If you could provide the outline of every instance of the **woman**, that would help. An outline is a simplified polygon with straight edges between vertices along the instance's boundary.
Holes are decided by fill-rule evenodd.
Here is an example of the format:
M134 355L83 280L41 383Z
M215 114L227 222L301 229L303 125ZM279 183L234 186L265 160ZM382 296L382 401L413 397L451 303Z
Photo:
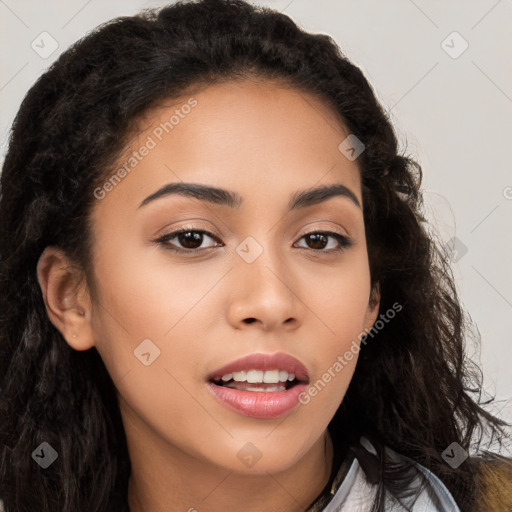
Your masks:
M328 36L306 34L284 15L240 1L209 0L184 3L107 23L67 50L30 91L17 114L1 178L0 226L2 426L0 495L7 511L217 511L502 510L512 502L505 489L510 480L510 461L494 455L467 457L478 432L505 439L507 424L485 411L471 394L480 392L480 384L462 349L467 327L444 255L429 238L421 215L420 168L412 159L399 154L393 129L360 70L348 61Z

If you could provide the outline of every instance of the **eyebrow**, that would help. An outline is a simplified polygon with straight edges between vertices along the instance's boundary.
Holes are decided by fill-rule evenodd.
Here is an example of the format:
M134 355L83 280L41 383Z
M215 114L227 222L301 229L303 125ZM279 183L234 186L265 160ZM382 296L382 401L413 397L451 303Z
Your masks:
M220 205L224 205L236 209L242 205L244 199L238 193L224 189L201 184L180 182L167 184L162 187L144 199L140 204L138 208L142 207L153 201L176 194ZM308 189L294 193L291 198L288 205L288 212L299 209L318 204L336 196L347 198L358 207L362 207L356 195L348 188L344 185L340 184L333 184L331 185Z

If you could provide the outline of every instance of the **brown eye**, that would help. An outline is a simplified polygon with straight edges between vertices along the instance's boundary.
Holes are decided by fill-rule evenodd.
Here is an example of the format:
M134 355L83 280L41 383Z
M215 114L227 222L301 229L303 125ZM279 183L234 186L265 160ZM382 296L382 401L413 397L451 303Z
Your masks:
M310 234L305 236L304 238L310 242L309 244L311 248L316 249L324 249L325 247L328 243L328 239L329 237L322 233L313 233L315 234Z
M168 249L180 253L198 253L217 246L218 248L220 241L213 234L208 231L186 227L162 236L156 242L164 245ZM341 251L353 245L353 242L345 236L335 232L313 232L302 236L301 239L306 240L306 246L299 247L315 251L328 253ZM201 247L206 238L210 238L218 243L205 247ZM328 247L330 243L332 244L331 240L335 240L333 247Z
M301 239L307 240L307 247L316 251L324 252L339 251L349 247L354 244L351 240L343 235L335 232L313 232L302 236ZM328 248L330 249L325 250L329 243L329 239L336 239L338 246L337 248L335 243L333 247Z
M211 245L207 247L200 248L206 238L210 238L218 241L216 237L208 231L188 228L182 228L182 229L172 232L161 237L156 242L164 244L169 249L178 252L197 252L214 247L216 245ZM170 243L170 241L176 239L176 242Z
M191 231L187 231L179 234L175 237L185 249L195 249L201 246L203 239L203 235L198 232Z

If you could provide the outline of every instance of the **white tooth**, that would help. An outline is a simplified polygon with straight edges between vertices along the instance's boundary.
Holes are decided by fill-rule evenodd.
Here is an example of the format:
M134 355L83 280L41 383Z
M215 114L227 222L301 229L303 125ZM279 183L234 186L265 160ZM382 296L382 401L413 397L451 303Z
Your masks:
M232 379L233 378L233 374L231 373L229 373L222 376L222 381L226 382Z
M279 374L279 381L282 382L286 382L288 378L288 372L286 371L280 371Z
M266 383L278 383L279 381L279 370L274 370L270 371L265 371L263 377L263 382Z
M247 372L247 382L250 383L262 383L263 381L263 371L257 370L251 370Z
M233 380L240 382L242 382L246 381L247 375L248 374L244 371L240 371L242 372L233 372Z
M295 375L294 373L290 373L288 376L288 381L293 381L295 379Z
M275 392L284 391L286 390L285 386L274 386L270 387L262 388L257 388L251 387L253 388L249 388L245 391L266 392Z

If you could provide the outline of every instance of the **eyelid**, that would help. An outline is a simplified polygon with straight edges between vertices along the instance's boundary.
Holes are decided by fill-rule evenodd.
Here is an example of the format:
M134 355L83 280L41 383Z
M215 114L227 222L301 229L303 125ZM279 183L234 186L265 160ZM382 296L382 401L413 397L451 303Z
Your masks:
M220 242L220 237L213 233L208 230L201 228L189 226L185 226L163 234L153 241L156 243L166 243L166 241L170 240L183 233L190 232L195 232L207 235L208 236L218 242ZM184 249L178 248L177 250L181 252L195 252L203 251L209 248L197 249Z
M306 231L303 232L299 235L297 235L297 239L307 235L317 233L334 233L348 239L351 238L346 232L342 232L341 229L337 228L328 227L312 228L308 227ZM316 224L314 223L308 223L308 226L312 225L310 224Z
M220 237L205 229L192 226L185 226L164 234L157 238L154 242L165 245L167 249L176 253L187 254L201 253L219 246L214 246L203 248L187 249L171 246L167 242L183 233L190 232L194 232L203 234L224 245L220 240ZM317 229L312 229L300 235L294 243L294 245L306 236L316 234L323 234L329 238L333 238L337 240L339 247L334 249L324 250L326 249L314 249L306 247L297 247L300 249L304 249L318 253L332 254L333 253L340 253L354 245L354 240L347 235L331 229L325 229L319 228Z

